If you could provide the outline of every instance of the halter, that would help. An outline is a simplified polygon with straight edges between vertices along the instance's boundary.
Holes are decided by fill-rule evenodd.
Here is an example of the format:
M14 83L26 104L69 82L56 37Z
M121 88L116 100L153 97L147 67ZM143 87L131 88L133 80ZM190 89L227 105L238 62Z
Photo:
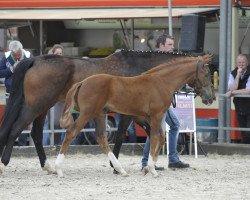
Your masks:
M203 66L202 61L200 58L197 62L196 67L196 74L193 84L194 84L193 89L194 87L194 91L196 91L196 93L195 97L200 94L200 89L201 91L202 87L210 86L211 84L204 86L203 86L201 81L198 77L199 71L199 69ZM197 86L198 85L200 86Z
M198 73L199 69L202 65L201 63L202 61L200 58L197 62L196 67L196 75L194 80L193 82L194 86L193 88L195 92L196 91L196 89L197 89L198 92L202 87L198 88L198 90L196 86L196 83L200 83L200 85L202 85L201 82L198 77ZM175 95L178 94L184 94L182 93L178 91L177 90L173 96L172 104L175 109L176 105L176 100ZM186 95L186 97L189 93L194 92L190 90L188 91L185 89L184 95L185 93ZM199 94L200 94L200 92L198 93L196 92L195 93L194 98ZM186 86L184 86L185 88L186 88Z

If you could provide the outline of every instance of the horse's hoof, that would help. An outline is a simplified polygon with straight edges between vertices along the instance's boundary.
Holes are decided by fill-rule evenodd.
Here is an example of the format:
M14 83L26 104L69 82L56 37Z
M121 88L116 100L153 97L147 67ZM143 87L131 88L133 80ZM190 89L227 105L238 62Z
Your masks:
M0 162L0 175L3 174L5 166L4 164Z
M153 177L154 178L158 177L158 174L155 169L151 170L150 171Z
M120 170L122 171L120 172L114 169L113 172L113 174L119 175L120 174L122 175L120 176L127 177L130 175L124 170Z
M148 174L149 170L148 166L144 166L146 167L143 167L141 171L142 171L144 176L147 174Z
M129 177L129 174L125 173L127 174L123 174L120 176L125 177Z
M116 171L120 174L122 175L120 176L127 177L128 176L127 172L122 168L118 170L116 168Z
M59 170L56 171L59 178L63 178L64 176L62 170L57 169Z
M121 176L124 177L128 177L130 175L128 173L124 171L124 172L121 173Z
M113 172L113 174L118 174L116 175L120 174L117 170L114 169Z
M48 172L48 174L56 174L56 171L52 166L49 161L46 160L44 167L42 167L43 170Z
M156 174L152 174L153 178L157 178L159 176L157 172Z

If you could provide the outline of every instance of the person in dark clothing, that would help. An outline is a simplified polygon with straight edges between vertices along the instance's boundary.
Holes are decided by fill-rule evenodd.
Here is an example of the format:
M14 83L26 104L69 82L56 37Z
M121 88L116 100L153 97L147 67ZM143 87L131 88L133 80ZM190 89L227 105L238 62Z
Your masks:
M13 74L18 63L23 59L31 57L31 53L28 51L23 49L23 46L20 41L16 40L14 40L9 43L9 51L5 52L3 56L1 57L0 62L0 78L5 78L5 81L4 81L6 89L6 97L8 97L11 89L12 80ZM21 134L18 139L18 145L21 146L26 146L27 144L27 142L28 134L24 133L26 134ZM8 101L8 99L5 100Z
M1 57L0 62L0 78L5 78L5 81L6 93L8 93L10 92L13 74L14 71L16 66L21 60L25 58L29 58L31 55L31 53L30 52L23 49L23 45L18 41L16 40L14 40L10 42L9 47L9 51L5 52L3 56Z
M245 54L239 54L237 57L237 65L236 67L230 74L228 82L228 89L229 91L224 95L229 98L233 95L246 94L250 94L250 67L248 64L248 60ZM234 97L233 101L235 106L236 114L237 112L237 119L239 123L239 126L243 128L250 128L250 98L246 97ZM250 144L250 131L242 131L241 133L242 137L242 141L241 142L245 144Z

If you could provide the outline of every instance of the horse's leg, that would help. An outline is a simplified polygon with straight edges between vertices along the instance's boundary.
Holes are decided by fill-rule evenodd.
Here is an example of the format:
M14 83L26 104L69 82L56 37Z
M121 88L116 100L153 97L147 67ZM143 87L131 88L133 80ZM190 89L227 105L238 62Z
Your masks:
M35 116L31 109L24 108L20 111L21 113L13 125L13 126L8 137L8 140L2 156L1 162L6 166L7 166L10 160L11 155L14 144L14 143L17 138L25 128L26 127L31 123ZM0 171L1 172L2 172L1 168Z
M0 137L0 155L2 156L4 148L7 142L8 138L8 131L4 130L1 130ZM1 162L0 165L0 174L2 174L4 170L5 165Z
M3 129L1 129L0 134L0 155L2 155L3 151L8 139L8 134L9 132Z
M126 133L126 131L132 120L132 117L131 116L123 115L121 113L120 118L120 119L117 132L115 140L115 143L113 148L113 152L116 158L118 159L120 150L123 142L124 141L124 137ZM113 167L112 163L110 163L111 167Z
M160 152L161 151L163 146L164 146L165 142L165 131L162 130L164 129L160 129L159 141L159 145L157 145L156 154L156 162L158 160L158 156Z
M34 120L31 132L31 136L34 142L35 147L39 158L40 164L43 170L48 172L48 174L54 173L55 171L48 160L47 160L46 156L42 142L43 136L43 127L46 115L47 112L44 112L43 114L38 117Z
M166 124L165 119L166 117L165 112L161 121L160 129L159 133L160 131L159 142L159 146L157 146L156 153L157 157L156 158L158 161L158 156L162 148L165 143L166 131Z
M162 117L161 115L156 115L153 117L151 117L151 123L150 142L150 151L148 163L148 169L151 173L154 176L152 177L157 177L158 175L158 174L155 169L155 165L157 161L158 157L158 154L161 148L162 143L162 139L160 139L161 135L159 132L160 130L160 124Z
M67 152L69 146L73 140L89 120L89 119L84 118L80 113L80 115L75 122L72 123L67 130L60 150L56 160L55 165L56 171L59 177L63 177L64 176L62 170L62 165L64 161L65 157L65 153Z
M95 119L96 127L96 139L98 143L106 155L107 155L115 170L121 174L123 176L128 176L127 172L124 170L118 160L113 153L110 148L108 142L106 132L106 117L104 113L102 113Z

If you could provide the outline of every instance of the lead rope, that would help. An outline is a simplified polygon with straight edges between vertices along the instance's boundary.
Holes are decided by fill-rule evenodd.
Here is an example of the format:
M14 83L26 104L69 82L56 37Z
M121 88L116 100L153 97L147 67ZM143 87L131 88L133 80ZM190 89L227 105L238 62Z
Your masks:
M173 107L176 108L176 98L174 93L173 97L172 102Z

